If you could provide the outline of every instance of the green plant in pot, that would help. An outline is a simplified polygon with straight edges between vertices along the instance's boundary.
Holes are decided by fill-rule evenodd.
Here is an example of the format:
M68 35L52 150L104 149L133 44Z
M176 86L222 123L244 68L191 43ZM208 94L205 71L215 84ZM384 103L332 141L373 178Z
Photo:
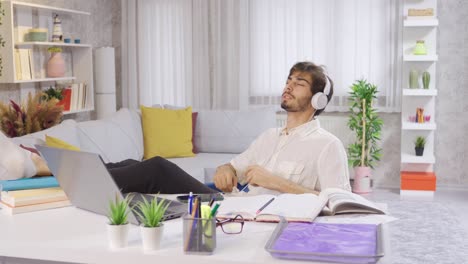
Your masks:
M348 153L349 163L354 169L355 174L354 179L353 191L357 193L367 193L371 191L370 186L371 171L380 159L382 150L378 145L381 138L381 131L383 124L382 119L378 116L377 111L373 106L373 102L377 97L377 86L370 83L362 79L355 81L352 86L349 99L350 103L350 114L348 122L348 127L356 134L356 140L348 146Z
M110 248L119 248L126 247L128 243L128 234L129 228L128 215L130 211L129 202L132 196L127 196L123 199L121 199L119 194L116 194L115 199L109 201L109 211L108 216L109 222L107 226L108 233L109 243Z
M415 150L416 156L423 156L425 144L426 143L426 139L424 137L420 136L418 136L415 141L414 143L415 145Z
M163 217L170 203L164 199L159 199L155 197L148 201L143 195L142 197L143 199L137 203L133 210L140 220L141 224L140 228L142 236L143 246L144 251L159 249L163 233Z
M58 89L51 86L46 90L45 89L44 94L42 98L42 99L48 101L52 99L52 98L56 98L59 101L63 99L63 95L62 93L63 89Z

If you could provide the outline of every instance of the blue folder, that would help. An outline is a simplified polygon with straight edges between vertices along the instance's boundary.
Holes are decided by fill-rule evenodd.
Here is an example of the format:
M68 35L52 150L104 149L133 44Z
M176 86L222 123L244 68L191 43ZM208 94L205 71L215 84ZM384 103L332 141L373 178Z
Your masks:
M22 178L21 179L13 180L6 180L0 181L0 185L2 185L4 191L8 191L28 189L33 189L53 187L58 187L59 185L55 177L53 176L46 176L44 177Z

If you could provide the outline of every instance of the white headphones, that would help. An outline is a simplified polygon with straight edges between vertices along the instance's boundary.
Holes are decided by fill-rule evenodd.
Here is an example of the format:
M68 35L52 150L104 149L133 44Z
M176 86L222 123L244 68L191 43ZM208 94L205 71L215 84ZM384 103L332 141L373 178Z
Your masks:
M323 92L318 92L312 96L311 103L314 109L316 110L320 110L325 108L328 103L328 96L330 92L331 86L330 82L327 75L325 75L326 84Z

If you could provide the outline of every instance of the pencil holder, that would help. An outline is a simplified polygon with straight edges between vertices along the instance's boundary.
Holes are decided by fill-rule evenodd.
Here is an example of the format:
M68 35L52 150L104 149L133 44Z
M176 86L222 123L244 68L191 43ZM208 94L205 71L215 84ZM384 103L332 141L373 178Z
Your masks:
M216 247L216 222L215 218L194 218L186 213L183 218L183 242L184 252L187 254L212 255Z

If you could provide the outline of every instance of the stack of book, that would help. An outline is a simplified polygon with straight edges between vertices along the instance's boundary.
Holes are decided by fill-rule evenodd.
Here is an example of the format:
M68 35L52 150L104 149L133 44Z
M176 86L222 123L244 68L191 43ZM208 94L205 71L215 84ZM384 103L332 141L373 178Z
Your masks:
M0 200L0 206L4 212L11 215L21 213L30 212L60 207L69 206L70 202L62 189L58 185L54 177L44 177L27 179L23 179L11 181L1 181L0 184L2 184L4 189L1 193Z

